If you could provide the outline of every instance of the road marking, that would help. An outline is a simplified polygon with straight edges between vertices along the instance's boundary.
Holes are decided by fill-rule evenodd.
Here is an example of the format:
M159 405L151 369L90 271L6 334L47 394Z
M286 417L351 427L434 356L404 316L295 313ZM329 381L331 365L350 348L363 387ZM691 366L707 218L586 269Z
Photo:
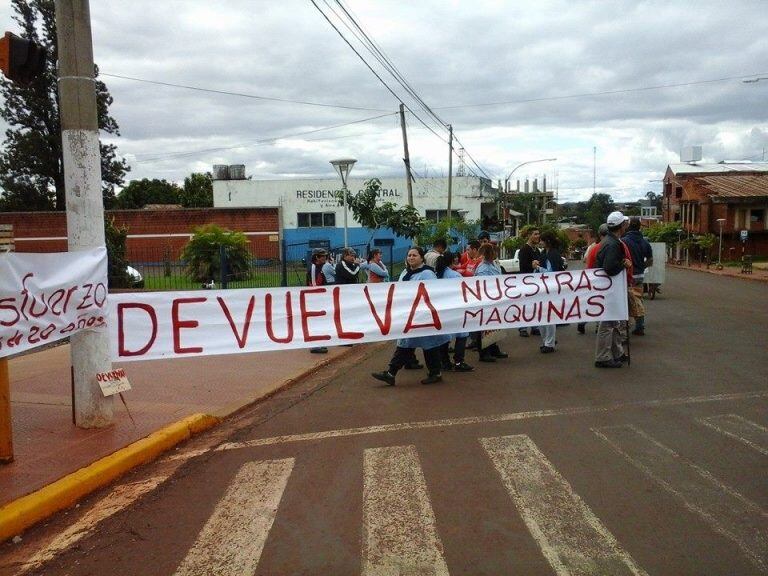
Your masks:
M365 449L364 456L363 522L363 576L416 575L449 575L442 548L437 532L435 519L415 446L396 446L392 447Z
M294 442L309 441L408 430L482 424L561 416L572 416L610 412L630 408L642 408L665 407L680 405L764 398L768 397L768 391L751 392L688 397L620 403L601 406L589 406L533 411L495 415L392 424L317 432L224 443L217 447L218 451L264 446Z
M528 436L524 435L480 439L489 456L533 537L537 542L547 560L558 575L646 575L600 521Z
M23 563L23 569L16 574L21 574L37 568L94 531L100 522L119 512L145 494L153 490L162 482L168 478L168 474L155 476L142 481L118 486L111 491L108 497L103 498L99 501L79 519L56 536L45 546Z
M762 572L768 571L768 538L766 532L768 525L768 514L736 491L722 483L708 472L688 461L644 432L630 425L593 429L594 433L608 443L612 448L681 501L685 507L699 515L715 531L733 541Z
M250 462L243 465L228 488L226 493L201 531L186 557L174 573L179 576L187 575L214 574L221 576L251 574L255 572L265 543L295 461L290 459Z
M697 419L698 422L745 444L751 448L765 455L768 455L768 429L760 425L735 414L726 414Z

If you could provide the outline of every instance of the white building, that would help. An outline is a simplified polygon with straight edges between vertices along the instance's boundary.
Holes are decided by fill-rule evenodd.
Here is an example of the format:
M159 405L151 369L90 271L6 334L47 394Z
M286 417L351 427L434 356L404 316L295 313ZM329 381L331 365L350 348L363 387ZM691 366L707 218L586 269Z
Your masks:
M218 208L259 207L279 207L281 211L281 226L287 244L311 243L318 246L324 243L333 248L343 246L344 213L334 194L340 187L340 179L284 180L225 180L215 179L213 183L214 206ZM481 221L495 216L497 191L492 188L491 180L475 177L453 177L451 207L454 217ZM413 181L413 205L426 218L437 221L445 216L447 208L448 178L424 178ZM409 200L405 178L382 178L381 199L405 206ZM350 246L368 245L373 231L363 228L348 212L348 236ZM390 245L390 239L396 247L409 246L410 240L395 237L390 229L374 231L374 245ZM353 194L364 189L365 178L351 178L348 183L348 189Z

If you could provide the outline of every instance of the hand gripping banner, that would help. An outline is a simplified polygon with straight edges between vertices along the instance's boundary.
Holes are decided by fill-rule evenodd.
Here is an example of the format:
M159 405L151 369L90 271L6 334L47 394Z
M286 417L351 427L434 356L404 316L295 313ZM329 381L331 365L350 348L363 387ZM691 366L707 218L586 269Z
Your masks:
M0 358L59 340L85 329L105 329L107 313L107 262L106 249L102 247L93 250L46 254L6 253L0 255Z
M623 320L627 318L627 285L625 273L610 277L601 269L538 274L526 274L420 281L295 288L280 288L115 294L109 297L109 329L113 360L126 361L329 346L422 336L602 320Z

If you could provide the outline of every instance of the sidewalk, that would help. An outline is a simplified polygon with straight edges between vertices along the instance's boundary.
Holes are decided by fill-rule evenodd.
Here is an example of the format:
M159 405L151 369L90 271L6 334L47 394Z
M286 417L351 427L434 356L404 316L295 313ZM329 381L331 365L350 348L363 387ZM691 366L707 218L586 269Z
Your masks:
M674 264L668 261L667 266L685 270L699 271L717 275L739 278L755 281L768 282L768 263L764 262L758 262L753 265L753 272L750 274L743 274L740 267L736 267L724 266L722 270L717 270L716 265L713 264L708 268L704 265L693 264L688 266L681 264Z
M12 513L2 506L21 503L20 498L39 490L130 445L136 451L135 442L152 435L140 445L160 451L267 395L324 364L347 354L351 348L330 348L328 354L312 354L307 350L298 350L145 362L131 362L118 366L126 370L133 389L124 394L134 424L119 397L115 397L113 425L103 429L80 430L72 422L69 345L63 345L13 359L9 362L14 453L14 462L0 466L0 526ZM83 483L78 478L70 478L70 484ZM174 429L183 429L186 435L175 434ZM23 501L35 500L34 494Z

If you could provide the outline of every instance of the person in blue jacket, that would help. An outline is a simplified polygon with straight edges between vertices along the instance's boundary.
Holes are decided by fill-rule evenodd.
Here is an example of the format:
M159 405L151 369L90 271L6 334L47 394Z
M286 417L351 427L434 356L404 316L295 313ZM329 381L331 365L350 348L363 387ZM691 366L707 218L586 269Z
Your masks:
M475 269L475 276L483 276L502 275L501 269L495 261L495 252L494 247L490 244L482 244L479 251L482 261ZM478 350L480 351L480 362L494 362L498 359L508 358L508 354L501 351L496 343L483 348L481 333L477 333L479 340Z
M422 348L428 372L427 378L421 380L421 384L430 384L442 382L440 347L451 340L451 335L435 334L437 335L402 338L397 341L397 346L389 364L388 370L372 373L373 377L394 387L397 372L412 361L414 348ZM426 265L424 260L425 252L421 247L416 246L409 249L406 260L407 265L399 277L399 281L422 281L438 279L434 271Z
M446 342L441 348L441 359L442 369L447 371L470 372L474 370L474 367L465 362L465 354L467 341L469 336L469 332L465 332L452 335L455 339L453 361L451 361L449 350L450 343ZM446 251L437 259L435 273L439 279L459 278L463 278L462 274L451 268L455 258L454 254L450 251Z

